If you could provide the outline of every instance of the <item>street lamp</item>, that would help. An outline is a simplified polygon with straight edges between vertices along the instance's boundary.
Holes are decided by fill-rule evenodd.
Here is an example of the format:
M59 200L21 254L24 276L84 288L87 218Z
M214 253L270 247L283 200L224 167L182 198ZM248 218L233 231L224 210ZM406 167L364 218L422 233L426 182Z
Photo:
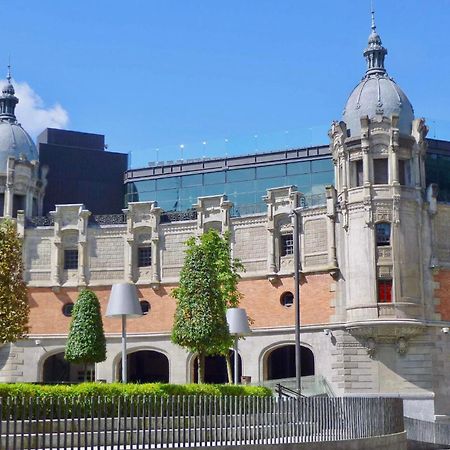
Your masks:
M241 308L229 308L226 313L226 317L229 329L230 335L234 336L234 384L238 384L238 363L239 359L238 350L238 343L239 337L245 336L250 334L251 330L249 326L248 321L247 315L245 309Z
M300 334L300 270L299 237L299 217L301 212L301 208L293 208L294 226L293 240L294 262L294 279L295 289L294 293L295 315L295 356L296 378L296 389L299 394L301 393L301 357Z
M127 363L126 340L126 318L142 316L142 310L138 299L135 285L130 283L119 283L112 286L106 313L106 317L121 317L122 321L122 383L127 383Z

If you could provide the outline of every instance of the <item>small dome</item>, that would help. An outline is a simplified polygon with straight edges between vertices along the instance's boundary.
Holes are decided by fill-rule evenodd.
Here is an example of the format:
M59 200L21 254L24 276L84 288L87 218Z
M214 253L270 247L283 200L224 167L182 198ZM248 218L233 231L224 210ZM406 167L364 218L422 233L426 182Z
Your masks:
M22 158L30 161L34 160L38 160L38 153L35 145L33 141L26 131L20 126L20 124L2 120L0 123L0 174L5 174L7 170L7 163L8 157L12 156L18 159Z
M360 117L367 116L371 119L377 115L381 115L390 118L393 113L399 116L399 129L401 133L410 134L414 117L413 107L404 93L396 83L386 75L375 74L364 78L353 91L350 96L345 107L343 115L343 120L346 124L351 136L356 136L360 134Z
M352 92L346 104L343 114L343 120L346 124L350 136L357 136L361 134L360 118L367 116L371 119L378 115L384 116L389 118L394 114L399 116L399 132L406 134L411 134L414 113L413 108L407 97L393 79L388 76L384 64L385 57L387 54L387 49L383 47L381 39L376 29L374 12L372 10L372 21L371 32L368 39L368 45L363 54L367 63L367 68L365 76L362 80Z

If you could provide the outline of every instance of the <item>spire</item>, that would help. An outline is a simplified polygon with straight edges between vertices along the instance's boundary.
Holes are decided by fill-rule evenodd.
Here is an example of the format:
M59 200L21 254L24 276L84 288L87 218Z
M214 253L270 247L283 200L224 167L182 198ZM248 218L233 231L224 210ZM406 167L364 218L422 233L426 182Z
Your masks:
M0 97L0 120L5 121L13 122L17 122L15 114L15 108L19 100L15 95L15 91L13 86L11 82L12 77L11 74L11 67L9 63L8 67L7 78L7 84L3 87L2 91L2 95Z
M386 70L384 66L384 60L387 53L387 49L383 47L381 39L376 30L375 15L374 10L372 6L371 17L371 33L368 40L368 46L364 52L364 56L367 62L367 67L366 76L369 76L373 74L379 74L383 75L386 74Z

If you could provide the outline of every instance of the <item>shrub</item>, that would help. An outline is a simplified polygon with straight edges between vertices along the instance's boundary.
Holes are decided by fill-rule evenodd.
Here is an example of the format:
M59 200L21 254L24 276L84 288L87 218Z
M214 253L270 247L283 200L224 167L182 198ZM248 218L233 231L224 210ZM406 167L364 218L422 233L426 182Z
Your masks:
M216 402L206 402L206 397L216 399L227 396L224 408L231 413L242 398L259 397L269 397L272 393L268 388L256 386L211 385L200 385L196 384L178 385L157 383L149 384L126 384L114 383L110 384L92 383L85 383L77 385L38 385L18 383L16 384L0 384L0 407L3 418L9 417L19 419L42 418L43 416L49 419L60 417L74 418L79 417L116 417L120 415L124 417L135 415L137 410L144 411L148 414L166 414L170 415L198 411L202 408L206 414L208 405L213 408ZM241 407L246 408L245 403Z

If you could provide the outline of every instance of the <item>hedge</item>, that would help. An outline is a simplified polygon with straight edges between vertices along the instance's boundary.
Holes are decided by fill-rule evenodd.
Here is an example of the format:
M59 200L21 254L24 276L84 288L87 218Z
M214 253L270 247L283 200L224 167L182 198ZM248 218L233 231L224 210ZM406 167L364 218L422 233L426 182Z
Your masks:
M150 415L159 414L183 414L202 409L206 414L208 408L214 408L219 398L225 397L223 411L232 412L237 404L243 403L244 410L253 397L268 397L273 394L269 388L256 386L191 384L185 385L180 385L156 383L151 384L89 383L74 385L37 385L21 383L15 384L0 384L0 418L33 419L45 417L50 420L59 417L71 418L88 417L132 417L135 413L137 408ZM207 401L207 397L212 397L212 401Z
M73 385L42 385L23 383L17 383L13 384L0 384L0 398L40 398L67 399L83 397L91 397L114 398L120 397L125 398L133 396L148 396L163 397L187 395L192 396L198 395L207 396L246 396L267 397L272 395L272 391L266 387L256 386L232 385L194 384L186 384L182 385L158 383L138 384L104 383L84 383Z

